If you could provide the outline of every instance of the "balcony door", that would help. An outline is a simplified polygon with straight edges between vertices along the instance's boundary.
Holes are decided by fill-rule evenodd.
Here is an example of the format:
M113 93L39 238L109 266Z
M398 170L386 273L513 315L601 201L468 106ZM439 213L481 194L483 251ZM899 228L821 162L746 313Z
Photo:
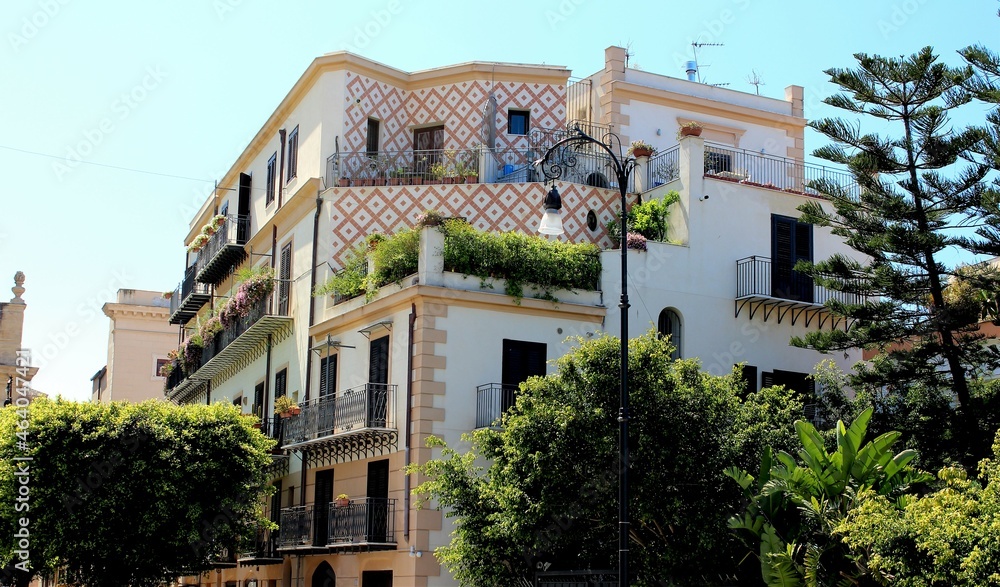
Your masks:
M277 311L277 315L282 316L288 316L289 309L291 274L292 252L292 243L288 242L281 248L280 257L279 272L278 277L280 281L278 286L279 292L279 297Z
M440 161L441 154L444 148L444 125L414 129L413 141L414 149L414 171L422 176L427 176L430 172L430 167Z
M546 372L546 360L547 352L545 343L541 343L507 339L503 339L502 374L502 385L515 388L532 376L544 376Z
M389 335L371 340L370 345L369 380L367 404L366 427L385 427L387 416L388 390L389 355Z
M388 530L388 517L389 513L388 502L389 460L385 459L368 463L367 490L367 500L366 541L374 543L384 543L389 541Z
M799 222L793 218L776 215L772 215L772 253L771 272L772 296L778 298L813 303L813 283L810 277L794 271L794 267L799 260L812 261L813 254L812 237L812 225Z
M245 173L240 173L239 179L238 198L238 214L236 234L237 244L245 244L249 236L249 222L251 207L250 203L252 190L252 176ZM227 231L230 239L233 233Z
M333 500L333 469L329 469L316 472L314 503L313 545L318 546L324 546L328 543L329 531L330 504Z

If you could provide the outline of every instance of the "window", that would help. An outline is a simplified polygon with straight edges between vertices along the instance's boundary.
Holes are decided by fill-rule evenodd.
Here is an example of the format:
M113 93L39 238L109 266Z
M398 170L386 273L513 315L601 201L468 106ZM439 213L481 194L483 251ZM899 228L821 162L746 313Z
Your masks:
M366 149L368 157L377 156L379 149L380 121L370 117L367 122L367 136Z
M812 245L812 225L798 222L795 218L776 215L772 215L771 290L772 297L809 303L813 303L813 283L810 277L794 271L794 267L799 260L812 261L813 256Z
M807 373L793 372L775 369L771 372L763 372L761 375L761 388L782 385L789 389L798 393L801 400L805 403L813 403L815 400L815 382Z
M369 383L378 384L388 384L388 372L389 336L384 336L373 340L370 343Z
M154 372L153 377L160 377L160 371L163 366L170 362L169 359L161 358L155 359Z
M389 465L388 459L368 462L366 486L368 503L367 514L367 541L374 543L386 543L392 538L388 534L388 522L390 513L388 505Z
M286 395L287 391L287 369L282 369L275 374L275 399Z
M658 333L662 336L669 336L671 344L674 348L671 354L671 359L675 360L681 358L682 336L682 326L680 317L677 311L671 308L667 308L661 311L658 321Z
M288 140L288 172L286 184L296 177L297 173L298 128L298 125L289 133Z
M525 110L518 110L510 109L508 112L508 134L517 135L527 135L529 128L529 111Z
M257 383L254 390L254 403L252 412L257 416L263 420L266 416L264 407L265 401L265 383L262 381Z
M707 173L732 172L732 166L731 155L712 151L707 151L704 155L705 169Z
M282 247L280 255L279 271L278 275L279 281L278 289L279 295L277 313L281 316L288 316L290 297L291 269L292 243L288 242Z
M275 152L269 159L267 164L266 181L266 187L265 202L267 206L275 200L275 193L277 162L277 153Z
M756 366L744 364L741 367L740 379L746 383L746 386L744 392L745 396L758 391L758 370Z
M502 372L501 380L503 385L517 387L520 383L525 381L532 376L544 376L546 372L546 364L547 351L545 343L541 343L507 339L503 339Z
M337 371L338 355L329 355L331 356L321 358L320 365L319 397L333 396L335 390L335 386Z
M313 533L313 545L326 545L328 541L329 519L329 507L333 497L334 472L332 468L316 472L314 488L313 511Z
M242 394L239 394L234 397L232 401L232 404L237 407L240 408L242 407Z

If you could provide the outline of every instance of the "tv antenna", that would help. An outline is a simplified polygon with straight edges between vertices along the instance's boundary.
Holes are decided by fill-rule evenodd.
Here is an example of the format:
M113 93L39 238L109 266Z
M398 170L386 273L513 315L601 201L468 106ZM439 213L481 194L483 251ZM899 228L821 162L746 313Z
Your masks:
M702 78L700 72L701 65L698 62L698 49L701 47L715 47L724 46L724 43L710 43L692 42L693 53L697 78L697 83L706 83ZM715 85L728 85L726 84L712 84ZM708 67L711 65L706 65L703 67Z
M752 69L751 73L747 76L746 80L749 84L754 86L756 91L756 95L760 95L759 90L759 86L766 85L762 80L758 72L754 69Z

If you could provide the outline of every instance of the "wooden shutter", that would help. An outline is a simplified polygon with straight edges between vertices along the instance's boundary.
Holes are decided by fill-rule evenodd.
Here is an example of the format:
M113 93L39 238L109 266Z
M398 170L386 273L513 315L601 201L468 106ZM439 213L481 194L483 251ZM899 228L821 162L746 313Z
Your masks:
M287 389L287 369L282 369L275 374L275 399L286 395Z
M266 187L265 204L268 205L274 201L275 195L277 164L277 153L274 153L269 159L267 165Z
M329 535L329 513L330 503L333 499L333 469L328 469L316 472L314 491L315 491L313 505L314 519L313 536L314 540L313 544L317 546L325 546Z
M321 358L320 368L319 398L334 394L334 385L336 380L338 361L338 355L329 355L331 356Z
M795 220L790 218L774 215L772 219L771 286L771 295L778 298L788 299L792 293L791 272L794 262L792 254L792 248Z
M741 370L741 379L746 382L745 394L756 393L758 390L757 386L758 380L758 370L756 366L743 364Z
M388 501L389 461L385 459L368 463L367 491L368 502L367 509L367 539L371 542L388 542Z
M771 387L775 385L774 376L773 372L761 372L761 389Z
M277 311L278 315L283 316L288 316L291 279L292 243L288 242L282 247L280 255L279 274L279 299Z
M226 232L228 238L235 236L237 240L237 244L245 244L249 236L249 219L251 211L252 178L250 174L240 173L239 177L238 196L238 214L236 230L235 234L231 232L229 227L222 227Z
M370 156L378 155L379 147L380 122L376 119L370 117L367 122L367 139L366 143L367 153Z
M813 261L812 225L796 222L794 235L792 268L799 261ZM794 288L794 299L810 303L813 301L813 286L812 279L806 275L801 274L793 270Z
M369 383L384 384L388 384L389 336L384 336L370 341Z
M547 349L545 343L540 343L507 339L503 339L502 374L501 382L505 385L515 387L532 376L544 376L546 372L546 365Z

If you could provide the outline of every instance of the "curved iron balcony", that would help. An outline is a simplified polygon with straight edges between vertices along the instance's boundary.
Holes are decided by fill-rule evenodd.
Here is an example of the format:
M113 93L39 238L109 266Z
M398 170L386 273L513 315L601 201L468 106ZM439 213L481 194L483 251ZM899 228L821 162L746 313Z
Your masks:
M227 215L226 220L219 229L210 237L209 241L199 253L196 262L196 280L201 283L216 285L237 265L246 258L246 252L244 246L249 238L250 222L250 216Z
M284 424L284 449L310 451L315 448L338 454L343 445L356 445L361 437L374 447L380 447L396 441L395 406L396 384L367 383L363 385L311 400L300 405L301 411L298 415L288 418Z
M195 281L196 265L188 266L182 281L173 292L170 298L170 309L169 324L182 324L187 322L196 315L199 310L212 299L208 285Z
M476 429L482 428L499 427L501 417L516 402L517 385L507 385L499 383L488 383L477 386L476 411Z
M221 373L234 369L241 359L250 354L272 334L288 329L293 321L290 311L290 281L276 279L274 289L252 305L248 313L204 343L200 359L188 374L181 374L179 369L175 369L165 386L167 398L173 401L183 401L198 391L205 383Z

